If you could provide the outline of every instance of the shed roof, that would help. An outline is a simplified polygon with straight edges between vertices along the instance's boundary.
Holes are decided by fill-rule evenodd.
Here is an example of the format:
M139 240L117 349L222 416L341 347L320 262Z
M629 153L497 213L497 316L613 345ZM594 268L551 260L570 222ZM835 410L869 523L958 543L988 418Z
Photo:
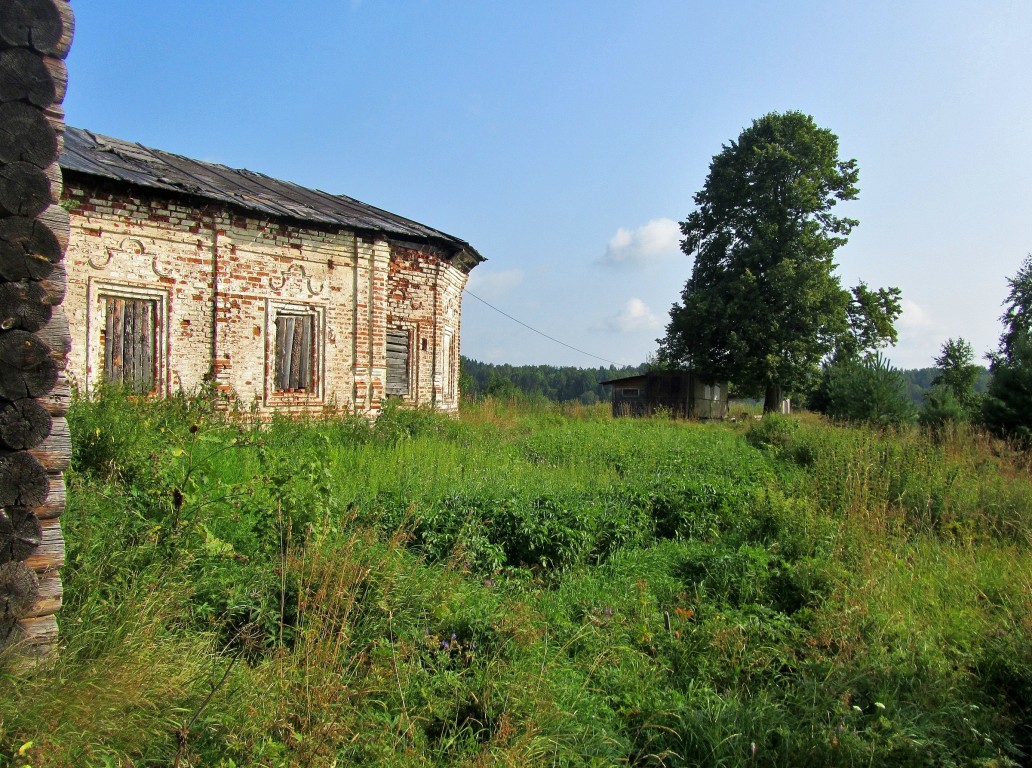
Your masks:
M198 197L269 216L339 228L377 233L398 240L430 243L464 255L471 266L485 259L466 242L440 231L343 195L335 195L273 178L260 173L197 160L67 126L60 161L62 169L126 183L131 185Z

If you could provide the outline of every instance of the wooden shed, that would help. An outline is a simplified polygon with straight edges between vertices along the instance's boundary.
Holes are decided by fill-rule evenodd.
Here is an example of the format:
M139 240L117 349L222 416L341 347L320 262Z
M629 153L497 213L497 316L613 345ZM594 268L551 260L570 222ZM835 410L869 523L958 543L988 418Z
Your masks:
M659 413L669 413L672 417L708 420L725 418L728 411L728 387L726 382L704 382L692 372L679 372L659 371L601 382L612 387L612 410L614 416L647 416Z

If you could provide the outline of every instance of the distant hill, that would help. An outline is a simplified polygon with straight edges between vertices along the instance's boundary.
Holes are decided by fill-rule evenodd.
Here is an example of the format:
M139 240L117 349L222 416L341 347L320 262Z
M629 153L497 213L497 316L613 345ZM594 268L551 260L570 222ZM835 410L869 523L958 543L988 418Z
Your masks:
M607 388L600 385L602 381L645 372L646 365L619 367L580 368L569 366L489 364L461 357L462 396L473 397L489 394L505 397L516 396L544 399L557 402L579 401L586 405L609 399ZM906 382L908 394L915 404L921 404L937 373L937 368L929 368L901 370ZM985 392L989 380L989 371L983 367L975 391Z

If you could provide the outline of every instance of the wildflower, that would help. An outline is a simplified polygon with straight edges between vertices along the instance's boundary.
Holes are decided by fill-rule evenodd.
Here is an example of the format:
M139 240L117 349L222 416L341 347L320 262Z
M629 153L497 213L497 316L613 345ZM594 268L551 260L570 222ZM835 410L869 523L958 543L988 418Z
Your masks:
M607 616L612 616L614 613L613 608L607 606L604 610L604 614Z
M450 649L450 645L448 641L442 640L441 643L441 649L444 650L448 650Z
M874 706L882 710L886 709L885 705L883 703L879 702L875 702Z
M483 582L486 587L491 587L495 586L495 582L493 579L487 578Z

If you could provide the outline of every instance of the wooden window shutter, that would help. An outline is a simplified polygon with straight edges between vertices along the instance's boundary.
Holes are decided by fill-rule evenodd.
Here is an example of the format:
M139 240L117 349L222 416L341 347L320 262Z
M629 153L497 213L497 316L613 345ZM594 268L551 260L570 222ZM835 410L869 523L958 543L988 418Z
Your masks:
M104 336L104 374L107 382L128 387L136 394L149 394L155 392L157 352L156 304L155 300L107 297Z
M281 315L276 318L275 380L275 388L279 391L310 391L314 384L314 315Z
M409 373L410 351L410 334L408 330L388 329L386 347L387 365L386 395L391 396L408 396L410 387Z

